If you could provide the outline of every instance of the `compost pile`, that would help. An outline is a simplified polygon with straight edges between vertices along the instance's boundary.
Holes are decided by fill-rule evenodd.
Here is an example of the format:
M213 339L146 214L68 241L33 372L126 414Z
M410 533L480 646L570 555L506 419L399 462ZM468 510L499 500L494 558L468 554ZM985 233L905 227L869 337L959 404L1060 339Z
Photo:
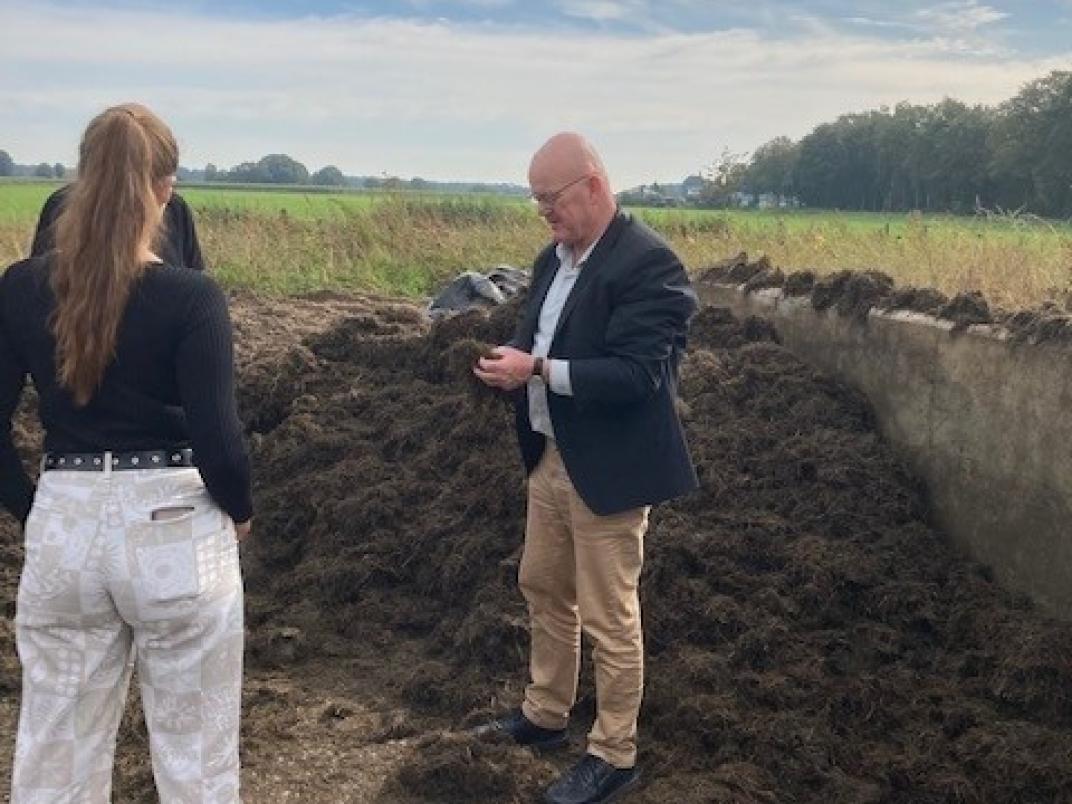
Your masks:
M992 307L979 291L960 292L951 299L933 288L897 287L890 276L878 270L840 270L821 277L809 270L795 271L787 275L764 255L752 261L744 251L705 268L698 281L702 283L738 285L747 293L768 289L779 289L787 296L808 298L816 310L834 309L839 315L865 321L870 311L908 311L926 314L953 322L952 333L958 333L973 325L990 325L1003 330L1012 342L1036 345L1047 342L1066 346L1072 342L1072 306L1066 296L1060 304L1055 300L1045 301L1034 308L1013 311Z
M642 802L1026 803L1072 802L1072 628L1047 619L997 586L985 569L964 559L925 523L922 490L879 437L865 401L835 381L811 371L778 345L770 325L708 307L696 317L682 370L681 409L703 488L652 513L642 584L649 669L640 736L645 785L631 800ZM524 516L524 482L507 402L476 385L468 369L479 354L510 336L517 304L430 323L420 307L393 299L323 295L298 301L235 298L240 410L249 432L255 469L256 532L243 549L247 589L248 663L243 725L244 777L253 800L462 804L533 801L552 776L579 755L593 712L591 677L586 670L572 730L573 749L559 757L539 758L520 748L468 737L465 727L517 702L526 679L527 621L516 583ZM21 552L15 528L0 523L0 585L5 606L0 622L0 717L11 730L18 689L11 620ZM154 801L144 730L132 716L121 732L116 801ZM358 743L383 747L383 763L334 764L331 777L317 770ZM379 706L370 727L338 691L345 681ZM312 700L312 728L299 727L299 705ZM24 447L35 436L23 415L15 431ZM256 776L279 768L278 783Z
M696 318L682 374L682 411L703 489L653 512L642 588L649 659L641 744L647 784L636 800L654 802L1050 802L1072 799L1072 628L1048 620L998 588L984 569L962 558L925 524L922 490L878 436L863 398L807 368L778 345L770 326L709 307ZM393 688L415 717L433 715L461 727L515 701L525 677L526 617L515 583L523 528L524 491L509 407L475 386L468 368L484 349L509 337L517 312L512 306L457 316L430 327L412 306L386 302L340 322L290 350L248 363L243 384L243 414L253 432L257 485L257 537L246 553L251 662L300 672L303 662L409 645L408 660L392 668ZM429 736L389 786L398 801L526 801L548 779L548 763L515 749L443 733ZM577 710L575 756L594 707L587 678Z

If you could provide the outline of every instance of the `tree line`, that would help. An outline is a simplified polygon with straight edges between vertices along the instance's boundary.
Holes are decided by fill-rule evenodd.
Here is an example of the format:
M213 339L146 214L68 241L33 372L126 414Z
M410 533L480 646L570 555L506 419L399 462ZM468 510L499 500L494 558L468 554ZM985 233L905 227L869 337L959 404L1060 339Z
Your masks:
M950 98L931 105L898 104L894 107L844 115L820 125L798 141L780 136L758 148L748 161L727 153L706 171L703 194L710 201L771 196L783 202L790 199L811 207L877 211L945 211L965 213L982 209L1021 210L1048 217L1072 217L1072 71L1056 71L1029 83L1014 97L996 106L969 105Z
M347 176L335 165L326 166L312 173L300 162L285 154L270 154L255 162L243 162L229 170L221 170L211 163L207 164L203 170L180 168L178 176L184 182L208 182L254 184L312 185L392 190L445 190L457 192L484 192L515 193L522 192L523 188L505 183L459 182L436 182L417 177L406 179L391 175L375 176Z
M310 173L305 165L286 154L270 154L255 162L243 162L228 170L222 170L209 162L202 171L180 169L179 179L183 180L232 183L275 184L308 184L322 186L344 186L349 183L341 170L332 164Z
M12 157L5 150L0 150L0 177L11 177L15 176L45 178L64 178L67 172L66 167L61 163L50 164L44 162L34 165L22 165L15 163Z
M255 162L243 162L230 169L221 169L210 162L202 169L178 168L178 179L184 183L193 182L252 184L305 185L328 187L350 187L372 189L522 194L526 189L511 183L463 182L454 181L438 182L416 177L405 179L394 176L348 176L332 164L310 173L304 164L285 154L270 154ZM67 178L69 171L61 164L20 165L5 151L0 149L0 177Z
M280 184L306 184L328 186L343 186L354 183L336 167L329 165L311 174L303 164L285 154L271 154L255 162L244 162L229 170L222 170L210 163L202 170L195 170L183 167L179 167L179 179L184 180L218 182ZM68 170L60 164L18 165L6 151L0 149L0 177L66 178Z

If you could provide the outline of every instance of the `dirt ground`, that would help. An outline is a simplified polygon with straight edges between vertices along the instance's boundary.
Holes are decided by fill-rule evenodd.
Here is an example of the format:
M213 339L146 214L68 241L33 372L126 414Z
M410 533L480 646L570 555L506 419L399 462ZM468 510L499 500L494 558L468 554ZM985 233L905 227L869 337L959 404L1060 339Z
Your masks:
M876 433L869 408L856 393L804 366L779 346L770 326L709 307L696 319L683 373L681 408L703 489L653 512L643 586L648 663L640 758L646 780L631 802L992 804L1072 802L1072 626L1053 622L999 588L985 569L959 556L927 523L923 491ZM467 372L474 355L510 334L514 310L466 315L430 326L419 308L393 299L326 295L282 302L241 295L233 299L240 377L240 407L255 458L255 534L243 548L248 627L243 729L243 784L245 801L445 803L536 801L543 786L580 753L594 707L587 661L568 752L550 757L465 735L465 727L516 703L525 679L526 617L515 583L522 533L525 491L507 406L475 386ZM16 531L5 519L0 537L0 788L6 786L19 695L11 620L21 552ZM120 736L116 802L154 801L146 738L133 700ZM20 424L15 431L32 454L33 427Z

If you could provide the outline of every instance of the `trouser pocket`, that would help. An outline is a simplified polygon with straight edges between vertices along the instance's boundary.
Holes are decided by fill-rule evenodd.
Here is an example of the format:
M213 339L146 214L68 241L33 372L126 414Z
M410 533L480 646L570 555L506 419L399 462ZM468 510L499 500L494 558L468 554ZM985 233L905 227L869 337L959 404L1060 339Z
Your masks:
M193 514L196 509L190 505L174 505L157 508L150 511L150 521L168 521L184 519L188 516Z
M194 606L204 597L212 595L220 580L221 571L237 568L237 550L229 520L206 493L198 493L171 500L161 501L141 511L127 531L127 557L133 594L140 619L147 620L171 618Z
M152 526L144 529L131 545L133 555L132 580L138 599L147 604L164 603L198 595L201 588L197 570L196 554L191 524L188 520L170 520L159 522L152 522Z

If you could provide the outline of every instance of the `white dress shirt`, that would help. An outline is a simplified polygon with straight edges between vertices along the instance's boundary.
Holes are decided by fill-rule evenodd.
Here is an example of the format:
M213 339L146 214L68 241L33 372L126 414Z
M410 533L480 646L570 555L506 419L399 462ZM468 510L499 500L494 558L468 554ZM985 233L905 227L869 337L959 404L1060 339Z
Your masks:
M532 348L532 355L546 358L563 308L580 272L602 235L602 233L575 262L572 249L562 243L557 243L556 250L559 266L542 305ZM537 375L528 380L529 419L534 430L553 440L554 434L548 403L548 385ZM572 389L569 373L569 360L547 359L550 391L560 395L572 396Z

